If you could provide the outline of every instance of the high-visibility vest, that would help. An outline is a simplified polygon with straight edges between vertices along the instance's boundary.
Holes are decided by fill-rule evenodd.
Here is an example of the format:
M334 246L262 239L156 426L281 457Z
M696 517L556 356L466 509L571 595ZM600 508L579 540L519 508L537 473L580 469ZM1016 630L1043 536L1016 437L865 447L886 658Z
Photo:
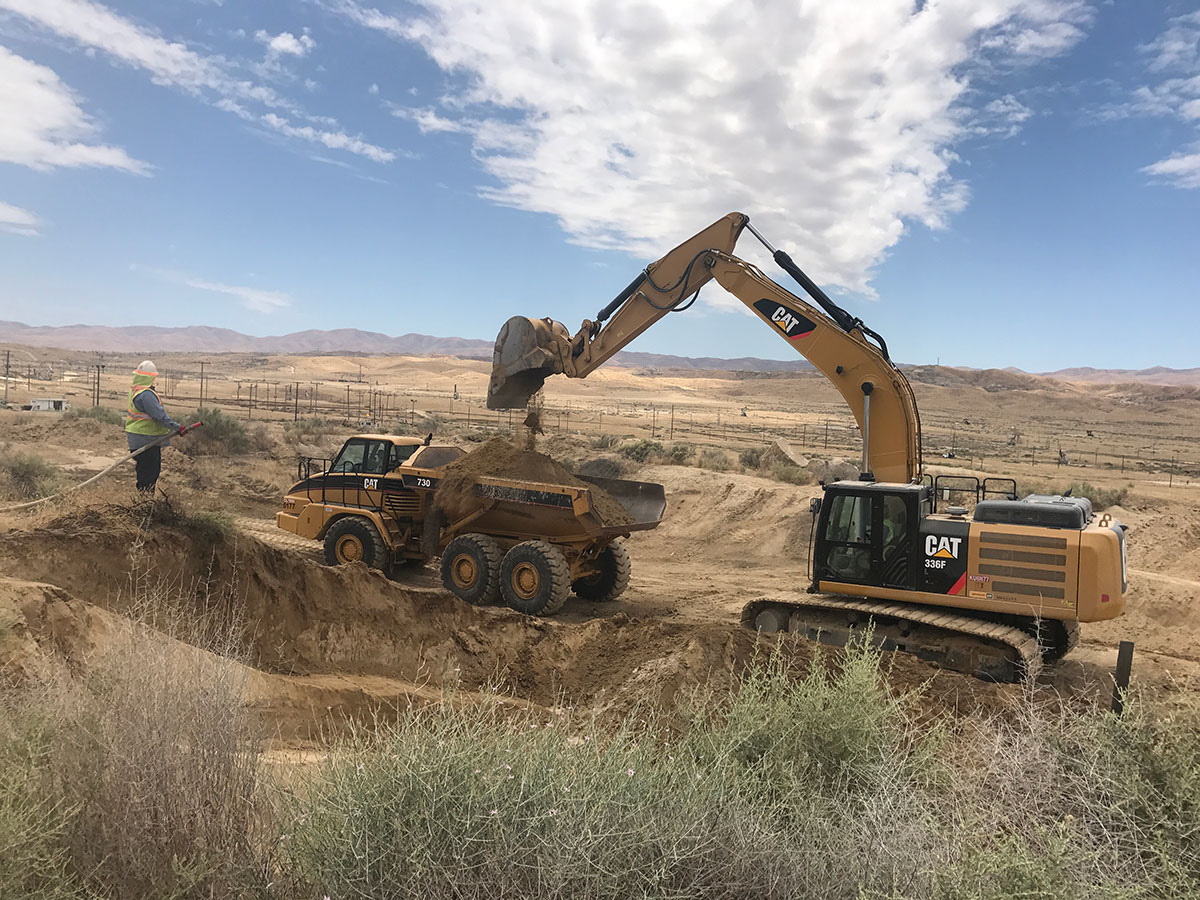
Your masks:
M134 402L136 396L143 391L148 390L158 396L152 386L155 375L138 371L134 371L132 386L129 394L125 428L126 432L151 436L158 436L170 433L172 429L157 422L148 415L137 408Z

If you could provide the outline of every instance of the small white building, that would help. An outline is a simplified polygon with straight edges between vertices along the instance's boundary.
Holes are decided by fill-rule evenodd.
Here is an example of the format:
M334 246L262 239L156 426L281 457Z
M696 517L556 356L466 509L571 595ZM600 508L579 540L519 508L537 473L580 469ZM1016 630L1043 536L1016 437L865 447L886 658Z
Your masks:
M62 412L70 409L69 403L63 398L36 398L31 401L30 410L35 411Z

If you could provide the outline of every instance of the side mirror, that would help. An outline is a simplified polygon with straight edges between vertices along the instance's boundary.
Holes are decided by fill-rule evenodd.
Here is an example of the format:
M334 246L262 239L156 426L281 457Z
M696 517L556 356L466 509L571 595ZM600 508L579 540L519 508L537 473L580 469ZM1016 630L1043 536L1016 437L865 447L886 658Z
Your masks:
M812 498L810 502L810 510L814 518L819 512L822 505L822 500L819 498Z

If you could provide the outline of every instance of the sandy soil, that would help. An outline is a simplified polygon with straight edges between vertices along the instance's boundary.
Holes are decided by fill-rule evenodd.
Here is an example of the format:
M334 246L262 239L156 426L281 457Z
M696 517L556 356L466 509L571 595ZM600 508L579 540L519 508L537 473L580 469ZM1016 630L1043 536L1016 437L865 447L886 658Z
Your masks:
M662 526L627 540L633 563L632 586L616 603L595 605L572 599L554 620L530 619L504 609L467 607L442 590L432 569L403 571L394 582L360 567L332 571L321 564L320 547L275 530L271 517L293 476L296 452L332 452L359 424L339 421L302 442L283 433L292 418L284 409L252 409L229 403L226 410L265 426L261 447L231 460L165 453L163 489L188 508L218 510L239 517L236 551L221 551L179 528L147 524L128 486L129 475L84 497L0 520L0 668L32 674L50 656L81 666L105 648L107 634L127 621L147 583L167 587L203 615L218 609L243 621L249 704L274 726L283 746L300 745L339 720L404 710L453 690L468 698L499 684L525 702L548 708L567 702L615 716L641 703L668 708L682 690L729 687L748 661L774 644L738 627L740 607L757 597L789 597L806 585L811 500L820 490L745 473L711 471L690 466L647 466L631 476L664 484L669 505ZM1037 687L1049 697L1104 698L1120 640L1136 642L1135 676L1155 691L1200 691L1200 483L1184 466L1163 470L1176 448L1186 461L1200 433L1200 401L1184 390L1021 381L1015 386L937 382L917 383L928 448L968 448L950 461L929 453L931 471L1015 476L1030 487L1062 487L1076 480L1129 492L1121 507L1110 510L1130 526L1128 612L1116 621L1085 626L1082 645ZM662 375L608 368L583 381L548 386L540 449L575 462L597 455L591 440L610 433L721 447L733 461L739 449L786 437L796 452L813 458L854 455L853 436L838 396L817 376ZM428 422L466 437L508 419L481 409L488 366L471 360L370 359L370 378L397 392L419 432ZM124 452L119 429L88 420L64 420L0 411L0 449L37 453L77 481ZM983 684L899 657L889 675L900 690L923 684L936 707L960 710L1005 708L1021 688ZM358 366L350 357L230 359L221 367L265 382L350 376ZM1089 466L1058 468L1048 450L1060 441ZM801 639L784 638L790 657L806 665L813 648ZM316 396L332 403L339 388L327 384ZM208 396L232 393L219 376ZM167 400L168 409L189 409L188 399ZM836 423L827 450L823 422Z

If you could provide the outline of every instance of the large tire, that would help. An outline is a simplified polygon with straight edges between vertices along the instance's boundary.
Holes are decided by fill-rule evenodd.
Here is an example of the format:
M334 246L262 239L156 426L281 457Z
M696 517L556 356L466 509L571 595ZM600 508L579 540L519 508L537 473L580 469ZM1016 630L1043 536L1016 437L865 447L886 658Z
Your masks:
M504 556L500 571L500 588L505 601L511 608L527 614L543 616L552 615L560 609L569 597L571 587L570 570L565 557L559 549L544 541L528 541L515 546Z
M496 603L500 594L500 572L502 553L496 541L489 536L480 534L466 534L453 539L446 548L441 559L441 574L443 585L453 594L469 604L482 605Z
M324 541L324 554L327 565L335 566L360 561L370 567L386 572L390 571L390 554L377 529L370 520L360 516L348 516L334 522L327 531Z
M583 599L594 602L608 602L617 599L626 589L630 580L631 564L629 554L623 543L614 541L602 550L595 561L600 571L594 574L578 579L571 586L576 595Z

